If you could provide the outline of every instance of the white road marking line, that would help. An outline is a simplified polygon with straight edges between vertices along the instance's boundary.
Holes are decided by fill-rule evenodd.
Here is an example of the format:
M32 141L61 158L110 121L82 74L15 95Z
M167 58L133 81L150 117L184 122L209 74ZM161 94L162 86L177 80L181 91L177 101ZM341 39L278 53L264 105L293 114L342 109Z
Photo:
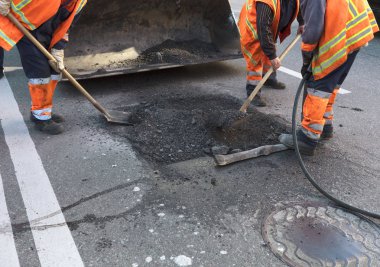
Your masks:
M294 71L285 67L280 67L279 70L280 71L290 75L297 78L302 79L302 77L301 73ZM338 92L338 93L343 95L344 94L348 94L352 92L345 89L341 88L340 89Z
M297 78L302 79L302 77L301 73L294 71L290 69L286 68L282 66L282 68L281 66L278 70L290 75Z
M20 265L14 241L12 228L10 219L7 207L2 180L1 173L0 175L0 263L6 263L10 266L20 266ZM0 85L1 88L1 82Z
M69 230L48 177L45 171L41 160L37 152L16 102L12 91L6 79L0 80L1 95L0 100L0 118L5 137L14 166L16 175L30 224L41 266L60 266L65 267L84 266L83 262Z
M18 70L23 70L23 68L22 67L18 67L8 66L9 67L4 67L5 72L17 71Z

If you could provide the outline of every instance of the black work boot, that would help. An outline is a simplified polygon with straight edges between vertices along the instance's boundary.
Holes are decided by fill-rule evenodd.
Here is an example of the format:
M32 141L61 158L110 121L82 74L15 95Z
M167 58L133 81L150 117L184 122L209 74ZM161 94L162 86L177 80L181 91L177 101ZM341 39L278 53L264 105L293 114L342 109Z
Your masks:
M324 126L321 136L321 140L322 140L326 141L331 139L332 137L333 139L333 125L329 124L331 125L324 125Z
M252 103L253 106L259 107L263 107L267 106L267 105L264 98L259 94L257 94L253 100Z
M52 115L51 119L55 122L57 123L61 123L65 121L63 116L62 116L58 114L52 114ZM35 122L39 120L36 118L35 117L31 112L30 115L30 120L33 122Z
M271 87L269 88L276 89L285 89L286 87L286 85L285 84L281 82L276 79L268 79L264 84L264 86Z
M1 80L4 76L4 68L2 67L0 67L0 78Z
M264 98L261 95L261 89L256 95L252 102L250 103L254 106L259 107L265 107L267 105ZM247 84L246 87L247 97L249 97L255 88L256 86L249 84Z
M62 133L64 130L63 126L60 124L55 122L51 119L47 120L41 120L35 119L34 121L36 129L48 134L55 135Z
M313 156L318 142L307 137L302 131L303 130L297 130L297 135L298 145L300 153L304 155ZM279 141L286 146L294 149L293 136L292 134L281 134L279 137Z

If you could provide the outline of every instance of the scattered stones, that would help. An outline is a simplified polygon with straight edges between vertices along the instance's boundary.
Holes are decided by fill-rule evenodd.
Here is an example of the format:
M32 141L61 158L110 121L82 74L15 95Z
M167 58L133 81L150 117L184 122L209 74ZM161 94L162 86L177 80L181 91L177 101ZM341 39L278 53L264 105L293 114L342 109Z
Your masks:
M177 265L182 267L183 266L191 266L192 264L192 259L184 255L179 255L181 256L178 256L173 259L174 261Z

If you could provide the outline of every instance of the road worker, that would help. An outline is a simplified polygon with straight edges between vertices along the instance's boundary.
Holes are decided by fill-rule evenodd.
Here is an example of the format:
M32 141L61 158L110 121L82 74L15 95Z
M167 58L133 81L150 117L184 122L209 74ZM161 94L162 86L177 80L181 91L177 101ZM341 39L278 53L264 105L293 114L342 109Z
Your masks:
M302 46L303 66L301 72L304 77L310 76L306 82L307 95L304 101L302 115L302 125L297 132L297 139L299 143L300 152L307 155L313 155L318 142L323 139L329 139L333 137L333 106L338 91L346 77L361 47L365 46L368 42L374 38L374 33L380 30L367 0L301 0L301 7L302 15L305 21L305 28L302 37ZM292 135L282 134L279 141L289 147L293 147ZM311 74L307 75L309 68L311 64Z
M88 0L32 0L28 1L14 0L0 0L0 46L6 50L9 50L16 45L20 55L23 68L28 80L28 84L31 97L31 113L30 117L40 131L50 134L58 134L63 132L63 117L57 114L52 114L53 98L55 89L61 77L60 72L64 67L64 49L68 41L68 31L73 21L77 19L80 12ZM49 50L55 58L57 62L49 62L45 56L37 49L29 39L20 32L6 16L9 12L19 20L44 47Z
M247 0L242 9L238 23L241 39L241 46L242 52L246 61L247 71L247 81L246 88L247 96L249 96L265 74L273 66L274 72L266 82L265 85L276 89L285 89L285 84L277 80L275 71L281 66L281 62L277 54L276 47L276 40L279 38L281 42L290 34L290 28L293 21L297 18L300 25L298 31L303 32L303 21L301 16L297 16L299 12L299 0ZM251 103L256 106L267 106L259 90L259 92Z

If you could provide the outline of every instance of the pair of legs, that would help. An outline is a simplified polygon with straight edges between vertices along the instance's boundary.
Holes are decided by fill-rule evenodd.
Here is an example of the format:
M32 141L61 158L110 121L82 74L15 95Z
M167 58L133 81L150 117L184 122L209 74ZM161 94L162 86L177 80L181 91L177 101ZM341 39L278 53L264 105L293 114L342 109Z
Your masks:
M52 116L53 100L54 92L58 83L61 78L60 74L55 72L50 66L48 60L28 38L24 36L17 44L18 49L25 74L28 79L28 83L31 99L31 119L36 125L39 130L51 134L58 134L63 132L63 126L58 123L63 121L63 118L58 115ZM40 38L41 34L38 29L31 32L39 41L44 40ZM50 40L41 42L47 49L49 45Z
M256 49L256 51L251 49L252 53L243 53L246 61L247 71L247 81L246 88L247 98L252 92L256 86L270 69L271 67L271 63L269 59L259 50L261 49ZM265 83L265 86L269 86L275 89L285 89L285 84L278 82L276 76L276 72L273 72ZM256 106L266 106L265 102L261 95L261 89L256 96L252 103ZM252 55L255 55L256 61Z
M359 51L353 51L348 57L345 63L323 78L316 81L313 76L306 82L306 96L304 100L302 114L302 125L296 134L300 144L300 150L305 154L313 154L316 146L321 138L326 139L331 138L333 133L333 108L338 90L347 76L352 66ZM280 135L280 142L288 146L293 147L292 135Z

